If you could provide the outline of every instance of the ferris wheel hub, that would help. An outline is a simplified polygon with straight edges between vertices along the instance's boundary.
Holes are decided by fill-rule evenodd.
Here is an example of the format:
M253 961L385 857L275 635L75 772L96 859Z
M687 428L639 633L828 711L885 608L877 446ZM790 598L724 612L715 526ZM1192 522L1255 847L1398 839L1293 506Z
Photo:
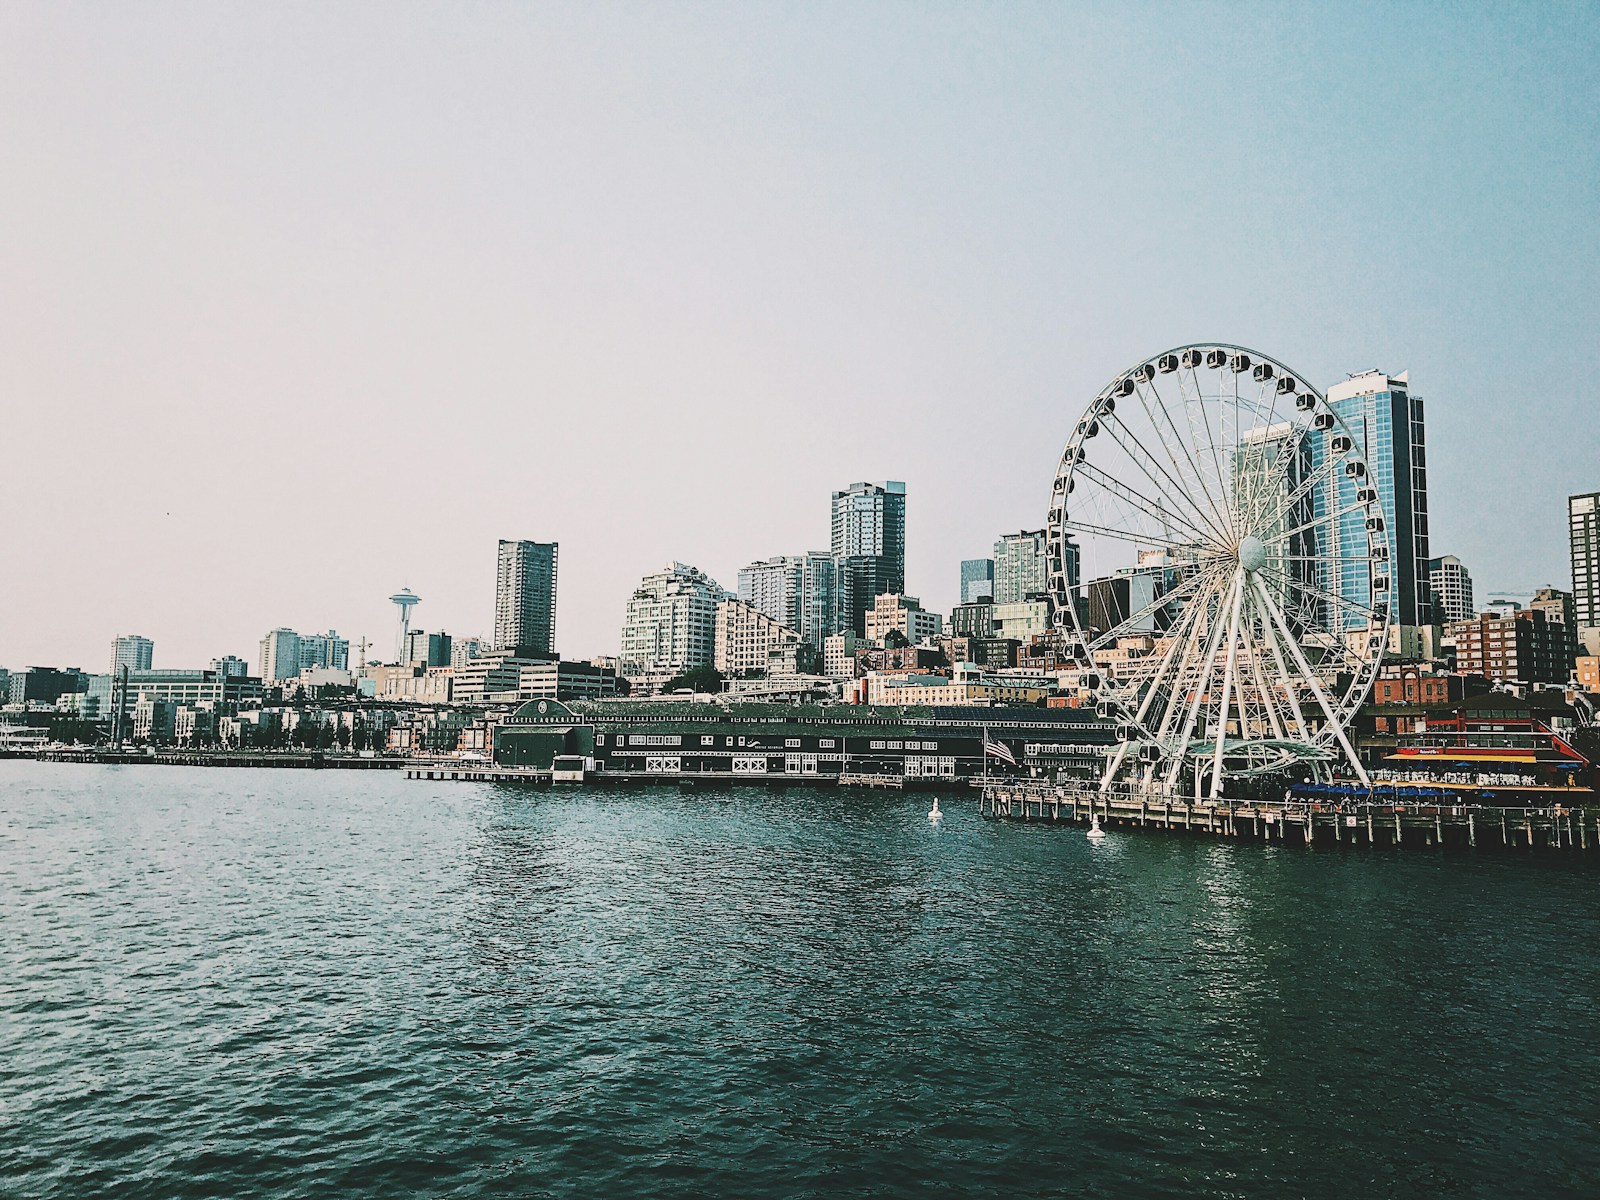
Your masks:
M1258 571L1267 563L1268 551L1266 544L1254 534L1248 534L1241 540L1238 550L1239 565L1247 572L1253 574Z

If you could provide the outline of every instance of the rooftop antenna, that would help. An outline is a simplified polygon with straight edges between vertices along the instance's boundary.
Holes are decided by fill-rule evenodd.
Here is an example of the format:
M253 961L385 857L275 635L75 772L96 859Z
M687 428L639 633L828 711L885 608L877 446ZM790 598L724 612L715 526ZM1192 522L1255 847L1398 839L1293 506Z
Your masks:
M420 598L407 588L403 589L388 599L400 608L400 628L395 663L403 663L405 655L405 646L409 629L410 609L420 602Z

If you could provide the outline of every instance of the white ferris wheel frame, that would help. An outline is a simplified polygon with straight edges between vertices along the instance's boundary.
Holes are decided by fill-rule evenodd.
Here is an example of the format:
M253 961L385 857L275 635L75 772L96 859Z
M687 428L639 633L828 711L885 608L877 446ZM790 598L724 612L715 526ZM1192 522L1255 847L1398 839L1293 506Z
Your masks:
M1212 795L1220 795L1224 778L1265 774L1307 763L1320 772L1341 756L1365 785L1369 779L1346 732L1381 664L1394 609L1391 542L1377 485L1359 440L1320 390L1278 360L1243 346L1196 342L1141 360L1116 376L1092 401L1066 441L1051 496L1047 525L1048 574L1056 621L1103 717L1118 721L1120 737L1103 773L1103 787L1126 772L1145 789L1173 794L1188 763L1197 793L1208 770ZM1118 542L1136 557L1134 575L1145 574L1140 554L1154 551L1163 586L1150 588L1154 598L1103 629L1092 629L1079 584L1068 575L1079 537L1100 546ZM1148 641L1148 652L1113 670L1104 663L1131 639ZM1363 604L1338 585L1346 570L1363 573L1369 602ZM1364 531L1365 553L1347 553L1343 540Z

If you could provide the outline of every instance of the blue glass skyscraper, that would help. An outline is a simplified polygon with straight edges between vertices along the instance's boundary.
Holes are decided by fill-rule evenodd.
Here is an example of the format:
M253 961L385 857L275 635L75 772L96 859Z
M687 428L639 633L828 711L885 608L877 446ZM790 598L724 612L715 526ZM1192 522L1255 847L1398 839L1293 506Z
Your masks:
M1368 481L1359 481L1335 470L1317 500L1319 518L1330 511L1340 514L1335 525L1319 525L1317 536L1335 538L1338 559L1322 585L1324 589L1366 607L1373 602L1365 511L1357 502L1357 487L1374 486L1391 543L1391 619L1394 624L1414 626L1433 624L1427 565L1429 556L1426 456L1422 399L1411 394L1407 374L1391 377L1376 370L1349 377L1328 390L1327 401L1349 429L1368 466ZM1357 614L1331 603L1324 617L1329 628L1339 632L1363 622ZM1328 452L1326 434L1312 434L1313 471L1320 469Z

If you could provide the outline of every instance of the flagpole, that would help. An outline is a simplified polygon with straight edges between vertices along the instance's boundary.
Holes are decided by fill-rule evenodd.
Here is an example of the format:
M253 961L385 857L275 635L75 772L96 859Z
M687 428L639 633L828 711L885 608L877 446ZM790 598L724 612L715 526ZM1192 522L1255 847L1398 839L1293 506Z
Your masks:
M982 727L983 734L982 739L983 777L982 796L987 800L987 794L989 778L988 766L989 758L989 736L987 724Z

